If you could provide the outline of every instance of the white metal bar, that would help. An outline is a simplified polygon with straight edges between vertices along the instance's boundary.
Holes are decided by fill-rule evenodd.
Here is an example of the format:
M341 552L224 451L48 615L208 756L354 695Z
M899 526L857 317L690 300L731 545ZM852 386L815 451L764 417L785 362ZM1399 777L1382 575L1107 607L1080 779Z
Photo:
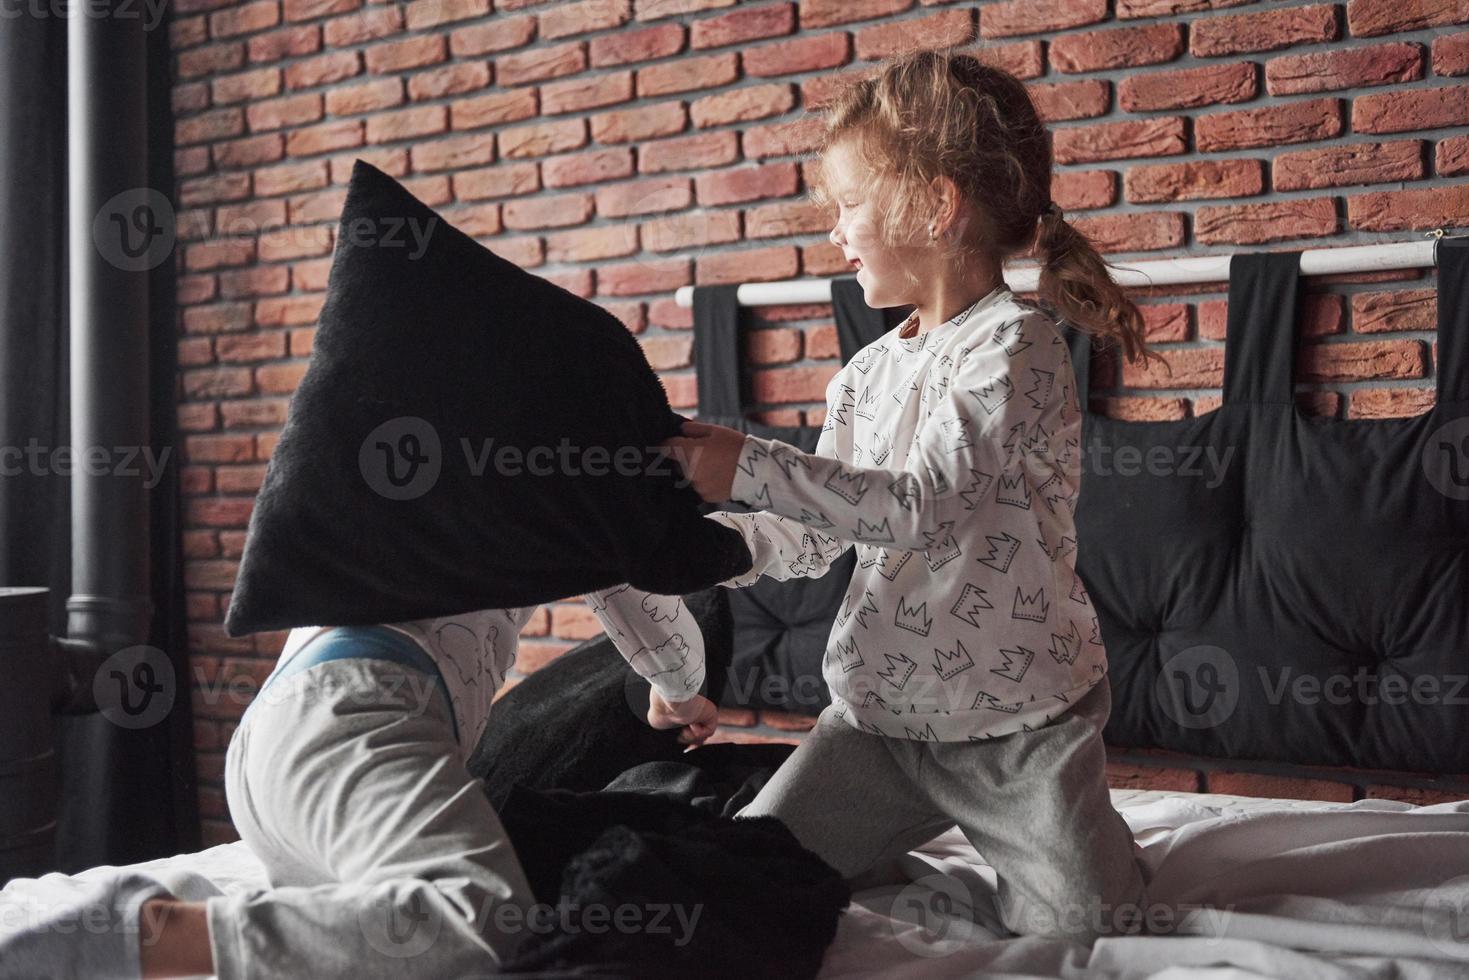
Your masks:
M1302 250L1300 261L1301 275L1317 275L1427 267L1436 265L1436 237L1426 241ZM1116 263L1111 270L1114 281L1125 286L1143 286L1222 281L1228 279L1231 254ZM741 284L737 291L737 302L743 306L788 305L827 303L831 301L831 279L811 278L807 279ZM1016 292L1028 292L1037 289L1040 268L1032 264L1027 266L1005 267L1004 279ZM684 286L676 290L675 301L681 307L692 307L694 286Z

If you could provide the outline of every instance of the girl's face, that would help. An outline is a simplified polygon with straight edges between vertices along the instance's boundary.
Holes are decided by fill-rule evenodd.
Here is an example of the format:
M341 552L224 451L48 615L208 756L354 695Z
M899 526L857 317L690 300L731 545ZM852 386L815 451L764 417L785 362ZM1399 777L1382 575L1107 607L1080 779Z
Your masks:
M906 305L917 301L909 295L914 285L913 274L921 275L921 269L932 250L918 246L891 245L881 242L880 233L886 198L884 183L864 173L847 142L840 142L831 147L822 161L837 208L837 221L829 237L857 271L857 281L863 286L866 305L875 309Z

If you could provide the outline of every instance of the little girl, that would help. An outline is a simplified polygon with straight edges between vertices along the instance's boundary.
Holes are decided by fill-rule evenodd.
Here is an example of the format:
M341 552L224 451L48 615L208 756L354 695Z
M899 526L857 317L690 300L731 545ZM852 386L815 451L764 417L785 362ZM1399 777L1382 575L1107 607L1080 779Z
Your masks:
M822 666L833 702L795 753L740 815L777 815L810 848L851 878L957 824L997 872L1000 919L1013 931L1081 939L1134 928L1146 888L1128 828L1109 802L1101 732L1111 708L1105 654L1094 607L1076 570L1075 508L1080 481L1081 406L1059 319L1119 341L1130 360L1144 353L1141 314L1110 278L1100 257L1051 202L1049 137L1019 80L970 56L927 51L895 59L841 93L830 110L813 197L838 208L831 240L855 267L869 307L917 306L905 322L858 353L828 384L826 421L814 456L781 442L691 421L669 444L705 501L736 500L763 511L710 515L742 530L756 560L750 573L722 584L739 588L760 577L819 576L849 546L859 557ZM1002 280L1002 261L1030 247L1039 224L1041 307L1020 301Z

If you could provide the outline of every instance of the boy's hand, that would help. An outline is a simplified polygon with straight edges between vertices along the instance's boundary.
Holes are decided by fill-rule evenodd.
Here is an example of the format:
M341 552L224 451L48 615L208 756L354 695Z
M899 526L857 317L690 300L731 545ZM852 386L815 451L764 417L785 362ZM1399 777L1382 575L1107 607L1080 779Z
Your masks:
M705 697L696 694L688 700L676 703L667 701L656 688L651 688L649 699L648 723L657 730L683 726L678 740L684 744L701 744L715 732L718 722L717 707Z
M729 500L737 461L745 440L745 434L727 427L688 420L681 425L683 435L669 438L659 445L669 447L691 485L704 501L717 503Z

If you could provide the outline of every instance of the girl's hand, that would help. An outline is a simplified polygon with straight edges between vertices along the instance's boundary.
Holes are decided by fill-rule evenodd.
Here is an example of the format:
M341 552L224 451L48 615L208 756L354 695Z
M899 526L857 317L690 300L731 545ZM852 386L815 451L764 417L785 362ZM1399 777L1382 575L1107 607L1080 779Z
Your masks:
M683 726L678 739L680 743L696 745L702 743L713 734L717 727L718 719L716 706L706 698L697 694L688 700L680 702L668 702L656 688L651 688L649 700L648 723L657 730Z
M681 425L683 435L669 438L659 445L669 447L691 485L704 501L716 503L729 500L737 461L745 440L745 435L736 429L688 420Z

